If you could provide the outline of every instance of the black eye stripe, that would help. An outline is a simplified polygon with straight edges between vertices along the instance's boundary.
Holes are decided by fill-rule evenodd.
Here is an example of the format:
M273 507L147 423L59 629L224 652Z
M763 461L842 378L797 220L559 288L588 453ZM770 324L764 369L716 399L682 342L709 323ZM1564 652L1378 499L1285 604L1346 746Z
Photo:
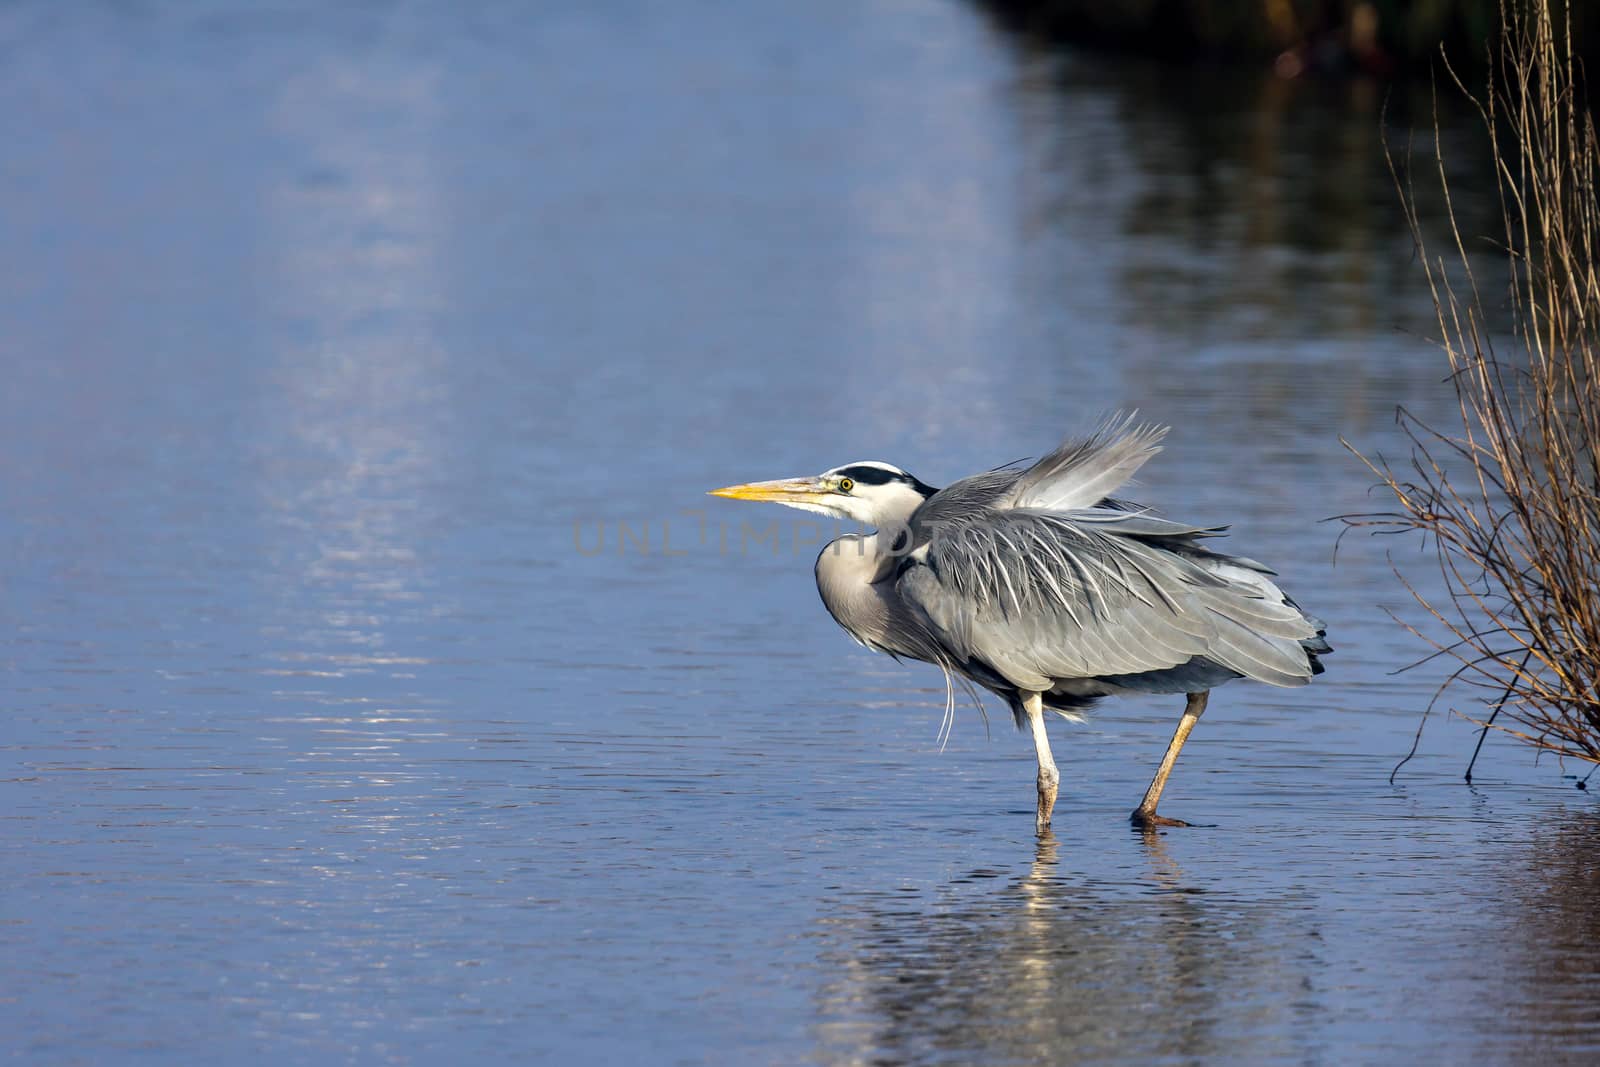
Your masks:
M858 483L868 485L883 485L893 481L908 481L907 477L902 474L876 467L858 466L852 466L841 470L837 472L840 476L847 477Z
M858 485L865 486L878 486L895 483L907 486L926 498L930 497L938 490L922 482L914 476L902 471L890 470L874 466L854 465L849 467L837 469L831 473L841 477L847 477Z

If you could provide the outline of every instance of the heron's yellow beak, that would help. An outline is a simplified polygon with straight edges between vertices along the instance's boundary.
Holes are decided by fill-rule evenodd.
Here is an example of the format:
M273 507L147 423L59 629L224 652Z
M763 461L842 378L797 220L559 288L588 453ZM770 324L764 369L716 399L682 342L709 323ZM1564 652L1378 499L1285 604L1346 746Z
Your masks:
M832 494L832 488L817 477L782 479L731 486L712 490L708 494L732 499L774 502L786 504L818 503Z

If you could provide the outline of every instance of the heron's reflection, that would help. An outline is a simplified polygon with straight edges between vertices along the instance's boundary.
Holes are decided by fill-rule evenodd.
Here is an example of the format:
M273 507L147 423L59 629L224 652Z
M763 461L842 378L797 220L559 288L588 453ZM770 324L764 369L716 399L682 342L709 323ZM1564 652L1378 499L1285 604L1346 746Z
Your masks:
M821 990L822 1043L841 1059L874 1062L933 1059L979 1062L1062 1062L1108 1055L1134 1059L1219 1057L1255 1059L1298 1054L1310 1028L1304 992L1316 963L1305 930L1295 937L1288 914L1258 903L1213 899L1192 884L1158 835L1145 840L1137 867L1123 867L1126 880L1091 879L1062 867L1077 852L1044 835L1027 870L1010 880L999 871L975 870L923 898L899 892L841 902L826 922L825 938L838 975Z

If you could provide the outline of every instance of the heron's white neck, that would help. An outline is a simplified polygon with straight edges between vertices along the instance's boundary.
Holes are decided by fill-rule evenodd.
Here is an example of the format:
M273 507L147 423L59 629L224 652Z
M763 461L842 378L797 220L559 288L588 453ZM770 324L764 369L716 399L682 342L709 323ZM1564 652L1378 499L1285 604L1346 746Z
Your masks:
M815 574L821 599L835 620L859 642L872 648L885 649L888 635L888 613L881 591L875 589L873 583L883 576L885 564L892 564L892 558L878 551L878 534L863 535L849 534L834 540L824 547L816 562Z

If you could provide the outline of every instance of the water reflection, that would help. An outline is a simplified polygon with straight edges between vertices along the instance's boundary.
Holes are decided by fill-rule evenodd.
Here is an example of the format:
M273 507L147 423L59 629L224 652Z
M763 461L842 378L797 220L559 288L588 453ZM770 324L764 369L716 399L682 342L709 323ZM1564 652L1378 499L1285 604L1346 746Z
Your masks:
M1285 910L1215 897L1187 876L1158 834L1145 839L1145 869L1121 885L1070 872L1062 866L1063 845L1050 835L1040 840L1031 866L1018 878L993 869L970 870L927 897L905 893L842 901L821 927L827 959L839 973L818 995L823 1018L856 1020L823 1026L820 1039L854 1062L1044 1062L1106 1058L1143 1062L1175 1058L1259 1060L1293 1053L1308 1011L1301 1000L1315 963L1314 936Z
M272 635L289 670L323 677L410 673L430 660L396 647L395 625L409 616L446 610L439 602L424 603L443 508L436 497L448 481L450 398L446 361L429 328L441 289L436 248L444 223L431 143L438 120L437 76L428 63L400 62L393 56L327 55L285 82L270 105L269 121L297 166L269 188L262 235L262 270L270 276L263 310L281 331L257 402L262 522L278 564L273 573L284 624ZM317 689L282 693L320 716L318 704L346 702ZM396 721L394 707L369 707L359 718L371 724ZM344 698L357 704L387 703L368 690Z
M1504 1041L1509 1030L1514 1045L1530 1055L1554 1050L1600 1052L1600 962L1594 949L1600 944L1600 816L1588 811L1570 813L1539 829L1523 854L1509 861L1492 861L1495 869L1485 875L1500 884L1495 894L1511 923L1487 938L1480 948L1487 967L1503 964L1509 987L1499 1004L1487 1005L1477 1022L1489 1041Z
M1181 331L1195 344L1286 338L1364 337L1376 329L1428 329L1433 316L1383 142L1387 130L1402 182L1414 167L1424 229L1444 238L1443 200L1435 190L1435 127L1455 187L1454 206L1464 234L1495 236L1501 229L1498 200L1477 180L1487 165L1487 140L1469 104L1452 91L1435 92L1425 83L1384 84L1368 78L1285 80L1251 67L1170 64L1060 50L1020 33L1017 97L1021 147L1027 158L1027 233L1046 234L1070 218L1079 241L1087 224L1134 324ZM1050 255L1071 255L1057 243Z

